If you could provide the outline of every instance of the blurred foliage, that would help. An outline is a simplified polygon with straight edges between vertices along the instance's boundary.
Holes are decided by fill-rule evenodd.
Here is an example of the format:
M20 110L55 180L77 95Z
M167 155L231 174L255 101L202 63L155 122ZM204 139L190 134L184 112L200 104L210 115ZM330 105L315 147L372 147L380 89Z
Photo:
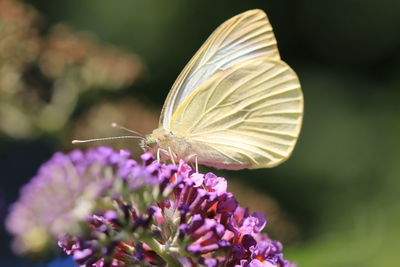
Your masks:
M11 120L3 131L10 132L11 139L7 137L8 148L0 152L8 176L28 180L43 158L49 157L42 151L49 151L69 142L70 138L90 138L117 134L114 130L106 129L111 121L115 121L147 134L157 121L157 113L171 85L185 64L213 30L227 18L252 8L261 8L267 12L275 32L282 57L296 70L302 82L305 98L305 119L299 142L290 160L281 166L268 170L223 172L225 177L238 177L234 183L245 182L250 191L243 190L240 184L235 186L244 192L240 200L252 199L258 203L266 203L268 216L277 207L280 215L270 220L273 238L286 239L287 257L303 266L372 266L398 266L397 258L400 216L400 164L400 127L398 122L400 114L400 30L400 2L393 0L340 0L336 1L292 0L247 1L123 0L116 2L104 0L29 1L46 16L46 25L66 24L80 31L95 33L101 41L94 41L93 37L81 37L97 46L103 42L112 43L139 55L147 70L141 80L123 91L109 93L98 90L81 96L66 113L68 123L60 126L56 132L60 139L56 144L44 145L38 136L39 146L14 141L19 137L13 129L20 127L16 122L29 113L28 126L43 131L35 122L42 116L28 100L39 99L37 89L27 90L32 96L12 92L20 88L35 88L35 83L18 75L29 70L30 77L51 88L50 93L57 89L55 85L72 79L73 84L61 85L79 88L79 93L90 87L108 87L109 83L93 86L80 83L86 76L83 71L89 60L75 68L77 73L65 71L57 78L50 74L58 68L44 67L46 55L57 48L48 41L69 36L81 36L62 26L36 27L45 24L31 8L24 11L24 22L11 24L22 28L13 48L18 49L14 63L0 61L1 73L6 69L12 69L11 76L0 75L0 83L24 84L16 87L0 87L1 94L0 103L14 108L23 115ZM20 160L22 154L27 162L24 174L6 165L13 159ZM108 76L98 75L98 68L107 67L112 74L114 64L96 63L88 76L97 79ZM126 87L137 77L128 75L125 82L115 82L113 88ZM0 57L13 55L3 50L3 40L0 36ZM18 21L18 15L8 15L1 6L0 14ZM4 89L12 101L4 101ZM289 224L282 233L278 225ZM5 193L5 198L8 203L13 198ZM125 146L125 143L112 142L117 146ZM72 131L68 136L63 131L67 129ZM292 230L292 237L283 237ZM124 53L115 57L125 59ZM134 147L137 143L131 142L129 148ZM111 56L102 62L115 59Z
M13 0L0 0L0 130L5 134L15 138L25 138L33 136L39 132L56 132L62 130L75 109L79 96L84 92L91 89L118 89L132 83L138 76L141 66L139 60L132 54L122 52L113 47L98 43L94 37L88 34L74 32L64 25L56 25L49 28L47 34L42 34L39 25L41 18L37 11L30 6Z

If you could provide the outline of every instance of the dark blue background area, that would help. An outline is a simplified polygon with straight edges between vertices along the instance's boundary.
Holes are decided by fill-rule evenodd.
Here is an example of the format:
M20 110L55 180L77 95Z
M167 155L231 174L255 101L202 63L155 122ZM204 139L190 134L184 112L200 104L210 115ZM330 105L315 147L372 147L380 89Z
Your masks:
M54 152L49 140L34 140L36 141L14 142L8 143L6 147L0 150L0 169L3 173L2 177L6 177L0 180L0 201L3 201L4 205L0 206L1 210L1 223L2 225L0 235L0 262L4 266L48 266L46 265L31 265L14 256L10 248L9 234L4 231L4 219L10 204L16 201L19 194L20 187L25 184L34 176L41 164L47 160ZM58 266L54 264L50 266Z
M7 259L0 258L0 262L2 266L6 266L27 267L70 267L75 266L73 261L72 258L57 258L47 263L38 263L34 264L32 263L28 263L20 259L16 258L5 258Z

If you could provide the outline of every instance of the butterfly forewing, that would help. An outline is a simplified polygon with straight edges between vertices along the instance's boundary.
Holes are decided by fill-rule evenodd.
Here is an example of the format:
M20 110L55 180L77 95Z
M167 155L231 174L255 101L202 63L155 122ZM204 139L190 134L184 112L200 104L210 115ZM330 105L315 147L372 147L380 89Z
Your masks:
M181 104L172 116L170 130L179 137L185 137L192 145L193 153L199 156L199 162L216 167L237 169L241 168L258 168L273 167L288 158L292 151L298 137L302 120L303 104L303 99L299 81L296 75L286 63L266 58L253 59L238 63L223 71L215 74L195 90Z
M266 58L278 60L280 58L272 28L265 14L262 10L250 10L234 17L228 20L215 30L186 66L172 87L162 110L160 121L160 125L166 129L170 129L171 119L173 114L186 98L203 83L216 73L229 68L238 63L247 60L259 58Z

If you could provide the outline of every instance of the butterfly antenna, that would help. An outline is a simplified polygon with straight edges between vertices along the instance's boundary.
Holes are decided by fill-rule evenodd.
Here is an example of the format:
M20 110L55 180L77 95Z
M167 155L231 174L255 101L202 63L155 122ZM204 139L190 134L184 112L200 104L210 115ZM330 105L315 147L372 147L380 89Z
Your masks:
M73 139L72 144L79 144L91 142L102 141L112 140L119 139L141 139L144 137L136 136L118 136L116 137L111 137L99 138L83 140L74 140Z
M114 122L111 125L111 127L116 128L127 131L136 135L140 137L144 138L144 135L140 133L133 130L129 129Z

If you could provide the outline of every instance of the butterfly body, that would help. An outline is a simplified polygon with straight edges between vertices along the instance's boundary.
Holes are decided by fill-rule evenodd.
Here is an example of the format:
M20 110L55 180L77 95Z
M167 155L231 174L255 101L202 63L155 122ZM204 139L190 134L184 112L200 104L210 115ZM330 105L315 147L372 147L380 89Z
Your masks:
M239 158L236 159L225 156L207 144L194 141L187 137L181 136L182 137L177 136L163 128L158 128L153 131L153 133L147 136L142 145L146 151L153 147L157 149L161 149L161 151L164 155L169 157L169 148L176 158L182 159L186 162L194 162L196 161L200 164L220 169L227 169L236 170L245 168L249 168L251 164Z
M276 166L287 159L292 152L300 131L303 109L303 98L298 78L292 69L280 59L272 29L264 12L260 10L250 10L234 17L222 24L208 39L184 69L173 86L164 105L160 120L160 126L144 139L143 147L148 148L155 147L165 154L175 156L184 160L223 169L263 168Z

